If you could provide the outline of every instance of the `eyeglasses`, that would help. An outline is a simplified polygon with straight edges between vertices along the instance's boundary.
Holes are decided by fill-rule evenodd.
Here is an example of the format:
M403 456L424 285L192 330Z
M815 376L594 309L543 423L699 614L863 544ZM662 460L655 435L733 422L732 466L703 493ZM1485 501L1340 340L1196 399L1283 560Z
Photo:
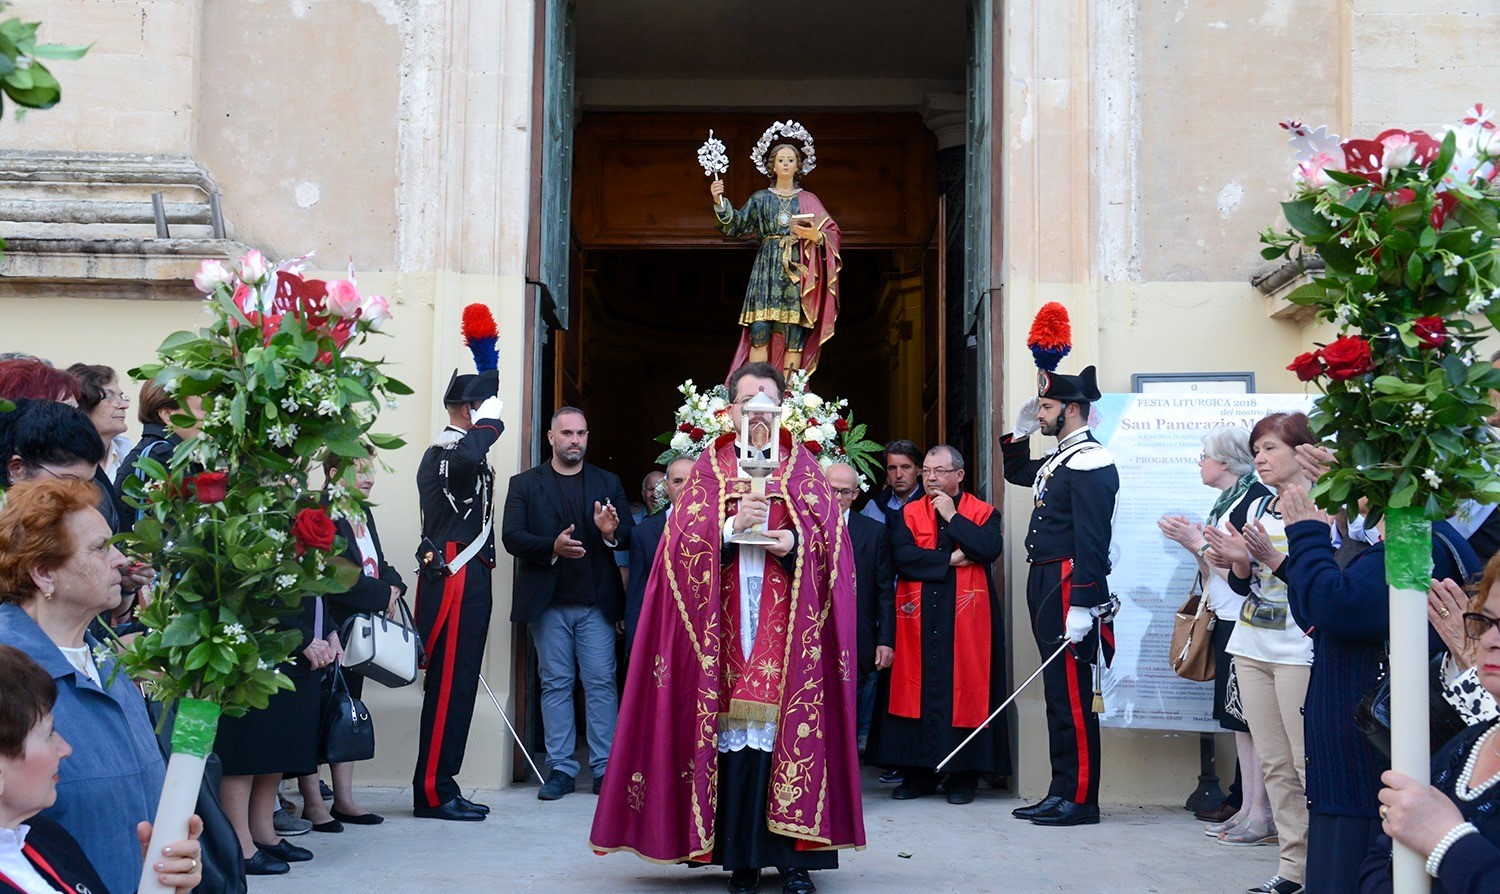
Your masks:
M1500 617L1495 617L1476 612L1467 612L1462 615L1465 626L1465 632L1468 638L1475 641L1479 640L1492 628L1500 629Z
M940 467L934 468L929 468L925 467L920 470L923 477L930 477L945 476L958 470L951 468L944 468Z
M833 491L836 497L851 497L857 495L857 489L851 488L834 488Z
M58 480L75 481L87 480L76 474L60 474L44 465L39 464L35 467Z
M130 397L124 392L113 390L106 390L103 395L102 401L118 405L125 405L130 403Z

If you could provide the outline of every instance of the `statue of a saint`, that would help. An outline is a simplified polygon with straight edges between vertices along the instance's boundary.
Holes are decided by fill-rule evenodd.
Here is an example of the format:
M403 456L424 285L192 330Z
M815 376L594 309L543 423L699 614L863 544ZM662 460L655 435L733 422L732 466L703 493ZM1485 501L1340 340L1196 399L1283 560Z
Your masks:
M758 169L770 179L771 187L754 192L742 208L736 211L724 195L724 182L715 178L710 187L718 229L728 236L759 240L760 244L746 293L739 324L744 328L731 370L749 361L767 361L789 373L798 369L815 370L822 344L833 335L838 308L838 279L841 266L839 228L817 197L800 186L801 180L816 164L812 138L802 126L791 120L774 123L764 134L751 155Z

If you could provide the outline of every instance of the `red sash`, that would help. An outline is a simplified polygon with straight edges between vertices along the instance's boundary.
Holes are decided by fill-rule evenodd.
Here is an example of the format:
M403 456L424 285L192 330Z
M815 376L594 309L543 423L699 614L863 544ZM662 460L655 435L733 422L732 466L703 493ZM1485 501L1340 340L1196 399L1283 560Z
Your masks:
M952 569L954 573L953 686L953 727L977 728L989 714L992 637L990 596L984 567L976 564ZM896 644L891 676L889 709L892 714L913 719L921 718L922 666L922 581L898 578L896 598ZM937 545L938 531L937 516L928 497L906 504L901 514L919 549L933 550ZM995 508L965 492L957 504L957 513L977 525L984 525Z

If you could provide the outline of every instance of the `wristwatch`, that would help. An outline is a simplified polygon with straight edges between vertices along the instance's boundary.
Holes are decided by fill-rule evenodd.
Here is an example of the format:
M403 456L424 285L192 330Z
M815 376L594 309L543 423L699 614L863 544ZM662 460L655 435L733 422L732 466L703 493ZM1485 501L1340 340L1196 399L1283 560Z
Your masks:
M1195 552L1198 558L1203 558L1211 548L1211 544L1205 541Z

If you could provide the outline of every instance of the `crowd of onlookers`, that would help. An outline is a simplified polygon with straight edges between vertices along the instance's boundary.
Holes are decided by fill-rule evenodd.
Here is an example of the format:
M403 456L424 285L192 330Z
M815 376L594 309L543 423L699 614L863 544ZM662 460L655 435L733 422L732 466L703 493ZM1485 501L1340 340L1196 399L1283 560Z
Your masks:
M64 370L25 354L0 357L0 399L10 406L0 413L0 484L7 488L0 518L0 707L0 880L28 894L56 891L133 892L140 878L146 831L162 789L171 723L157 728L161 712L126 675L117 673L114 650L141 630L136 616L151 598L155 574L147 562L126 558L110 540L138 522L142 457L167 465L177 445L196 434L197 398L180 401L154 381L143 384L134 399L110 367L78 363ZM347 547L346 557L366 572L349 592L304 601L297 615L283 618L284 628L302 633L302 644L282 671L295 685L273 696L268 708L221 720L189 840L170 845L155 865L167 884L183 890L243 891L245 875L281 873L313 854L285 839L308 832L341 833L345 824L374 825L383 820L357 803L350 763L330 765L331 790L319 778L321 717L329 678L342 654L337 630L356 611L392 611L405 586L380 553L372 520L336 520ZM374 457L356 463L354 482L367 496L374 480ZM299 818L279 790L294 779L304 804ZM357 672L344 671L344 684L357 698L363 683ZM126 435L132 403L142 436L133 443ZM332 464L324 464L328 481L346 476ZM15 782L22 772L35 777L30 787Z
M1185 514L1161 518L1160 530L1190 553L1203 595L1214 616L1214 717L1237 737L1237 778L1224 807L1200 812L1207 836L1226 846L1276 846L1281 857L1274 877L1250 892L1327 894L1390 891L1392 838L1425 856L1439 891L1478 891L1500 883L1500 824L1487 822L1500 799L1500 741L1495 738L1496 696L1500 694L1500 604L1500 517L1491 505L1467 504L1455 518L1431 524L1432 579L1428 607L1435 761L1432 790L1390 770L1388 729L1380 724L1390 619L1384 536L1386 522L1363 514L1330 516L1316 506L1309 493L1333 461L1302 413L1274 413L1258 421L1251 431L1225 426L1204 434L1200 480L1219 493L1202 522Z

